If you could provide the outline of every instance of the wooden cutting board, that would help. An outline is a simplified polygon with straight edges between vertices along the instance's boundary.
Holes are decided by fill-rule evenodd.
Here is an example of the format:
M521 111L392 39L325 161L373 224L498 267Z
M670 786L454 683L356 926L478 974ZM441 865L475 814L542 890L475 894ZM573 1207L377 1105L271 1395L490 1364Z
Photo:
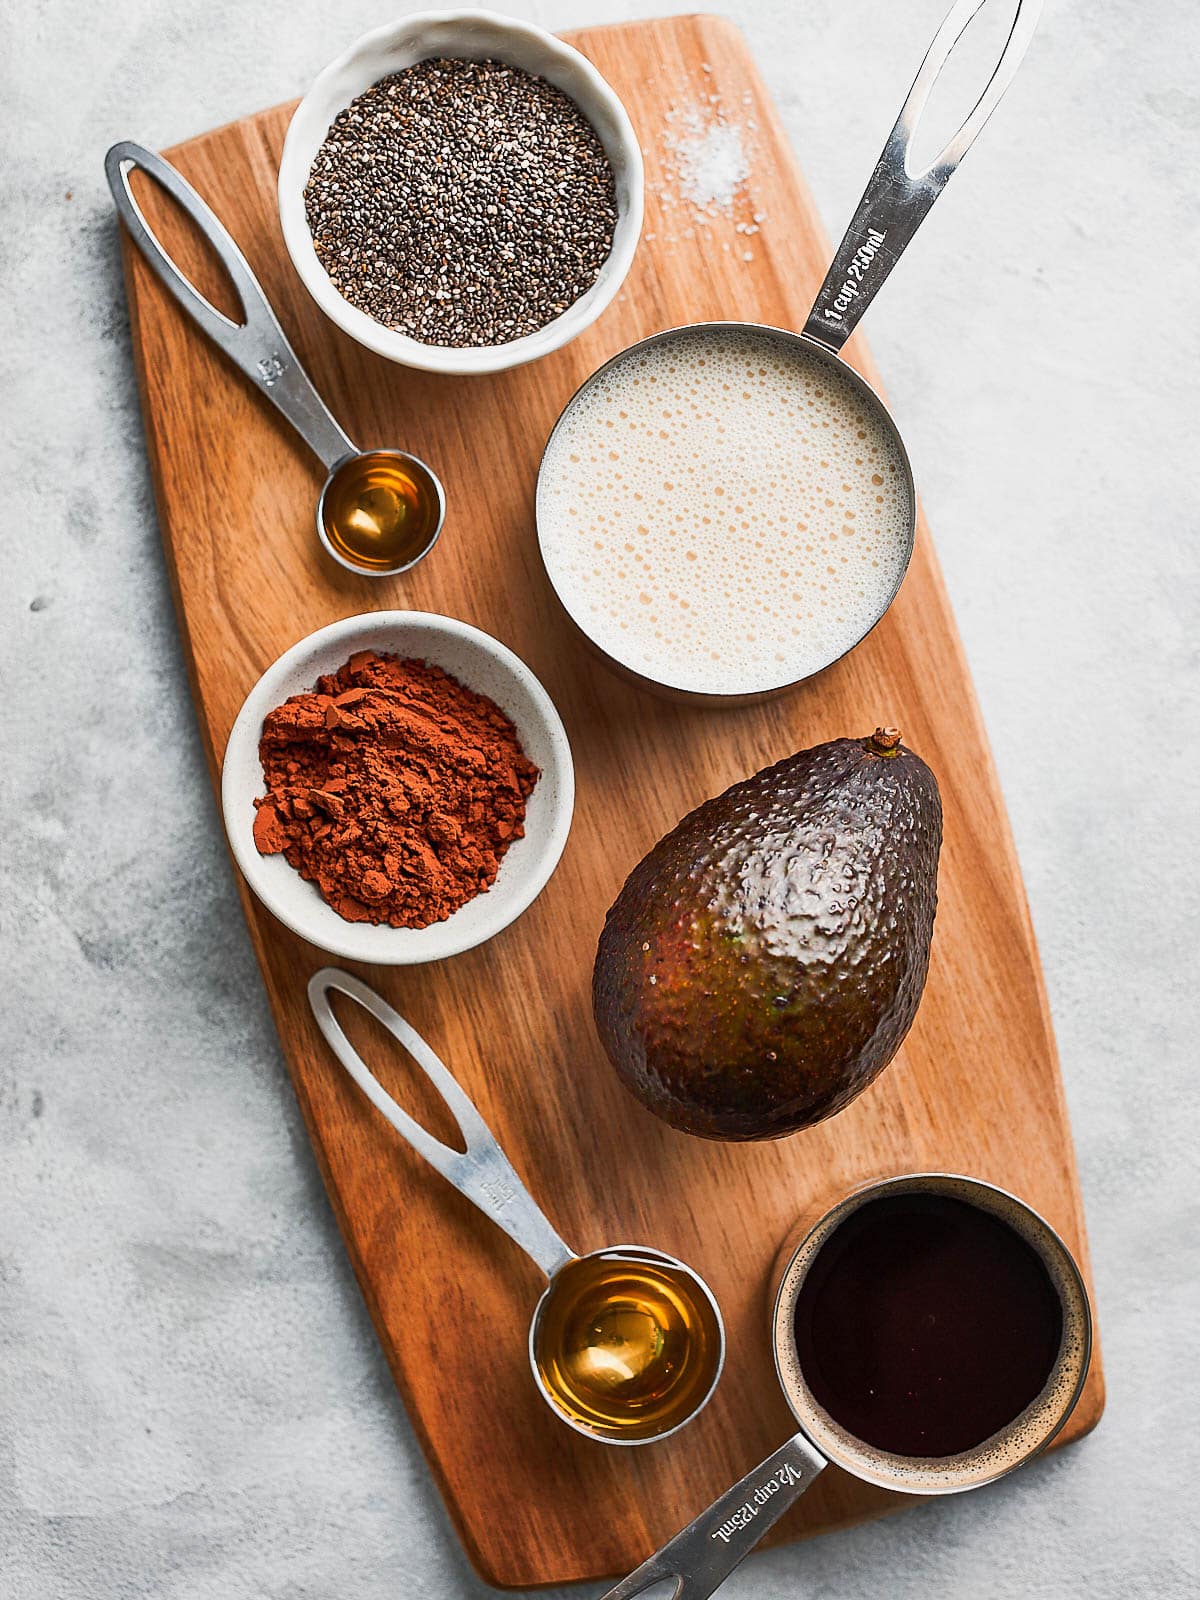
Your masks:
M768 1282L775 1251L801 1211L882 1173L941 1168L991 1179L1024 1197L1060 1230L1088 1270L1082 1209L1047 1003L1021 879L987 743L930 539L923 526L904 590L881 626L845 661L794 693L750 709L700 710L652 698L583 653L551 594L537 556L533 503L538 457L553 421L580 381L613 352L657 328L730 316L799 328L830 255L810 197L741 34L723 19L690 17L588 30L572 37L624 99L645 150L648 186L645 238L620 300L577 342L537 364L489 378L448 379L407 371L365 353L322 318L294 275L281 244L273 187L290 107L276 107L168 151L240 242L322 393L359 443L404 445L436 465L449 491L446 531L432 556L405 578L370 582L339 570L319 552L312 521L320 471L287 427L196 330L126 246L133 339L160 518L201 733L215 785L234 714L262 669L304 634L346 614L395 606L449 613L497 634L533 668L560 707L574 750L579 792L572 834L558 872L531 911L490 944L437 966L365 972L450 1064L565 1237L581 1252L623 1239L650 1242L692 1262L710 1279L728 1319L729 1364L714 1402L687 1431L655 1447L616 1451L568 1432L542 1405L527 1369L525 1337L540 1278L516 1248L404 1148L331 1059L309 1016L304 983L323 958L241 895L299 1102L356 1274L414 1427L474 1566L494 1585L525 1586L620 1574L634 1565L792 1431L768 1352ZM946 822L932 968L921 1012L902 1054L871 1090L832 1122L777 1144L725 1147L674 1133L641 1109L618 1084L595 1040L588 1006L591 960L604 913L632 864L687 808L795 748L894 722L940 776ZM672 151L692 110L739 126L754 170L731 215L697 219L681 192ZM904 1503L831 1469L779 1527L777 1541L836 1527ZM177 215L151 196L145 207L202 288L229 302ZM374 1060L386 1082L444 1137L447 1118L375 1038ZM1092 1428L1104 1405L1099 1355L1064 1442ZM855 339L849 356L875 382L867 350Z

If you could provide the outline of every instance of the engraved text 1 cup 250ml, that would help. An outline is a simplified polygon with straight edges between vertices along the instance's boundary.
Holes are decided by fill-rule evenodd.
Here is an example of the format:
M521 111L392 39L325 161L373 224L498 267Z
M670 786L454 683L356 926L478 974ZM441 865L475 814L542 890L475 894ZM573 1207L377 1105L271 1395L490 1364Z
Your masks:
M914 133L934 82L970 19L986 0L956 0L924 60L800 334L746 322L711 322L659 332L608 360L573 396L552 431L540 467L537 494L538 540L547 575L567 613L604 659L646 687L722 705L783 690L824 669L856 645L886 612L904 579L915 541L916 499L912 469L900 434L880 396L838 353L1010 84L1033 32L1040 0L1020 0L1003 53L975 107L937 157L920 172L909 169Z

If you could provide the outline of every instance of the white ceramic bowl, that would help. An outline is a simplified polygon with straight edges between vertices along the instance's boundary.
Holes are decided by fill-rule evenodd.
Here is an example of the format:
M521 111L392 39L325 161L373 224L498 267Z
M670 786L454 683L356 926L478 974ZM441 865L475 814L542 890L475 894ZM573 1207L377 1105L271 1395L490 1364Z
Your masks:
M408 965L443 959L481 944L509 925L533 902L553 873L569 833L574 801L573 763L567 736L554 705L536 677L510 649L476 627L445 616L416 612L376 612L341 620L302 639L269 667L249 694L231 730L222 771L222 807L227 834L237 864L254 893L280 921L310 943L331 954L365 963ZM281 855L261 856L253 841L254 799L266 793L258 747L265 715L291 695L312 690L318 677L334 671L363 648L423 659L441 667L466 686L491 698L512 720L525 752L541 771L527 804L524 835L507 850L493 885L443 921L419 930L351 923L339 916Z
M320 74L292 116L280 165L278 191L283 237L295 268L314 300L338 327L367 348L391 360L422 370L463 374L494 372L533 360L568 343L596 319L616 295L630 267L641 230L643 213L643 167L640 149L627 113L612 89L583 55L535 25L481 9L415 13L364 35ZM305 216L303 191L317 153L333 120L348 104L382 78L425 59L438 56L465 59L496 59L543 77L575 101L599 136L615 174L618 216L612 249L593 286L563 314L533 334L501 345L460 349L423 344L384 326L345 300L332 284L315 251Z

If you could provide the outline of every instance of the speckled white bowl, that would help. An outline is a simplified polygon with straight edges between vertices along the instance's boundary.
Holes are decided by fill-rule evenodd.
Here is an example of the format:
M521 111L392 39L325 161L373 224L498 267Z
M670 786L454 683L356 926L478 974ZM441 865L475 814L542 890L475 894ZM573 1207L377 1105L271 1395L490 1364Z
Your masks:
M569 833L574 801L573 761L564 727L548 694L527 666L507 647L474 626L445 616L418 612L376 612L341 620L302 639L269 667L249 694L230 732L222 771L222 807L229 842L237 864L254 893L281 922L321 950L348 960L404 966L443 959L485 942L513 922L537 897L555 869ZM370 649L423 659L441 667L468 687L489 697L512 719L524 750L541 772L527 803L525 834L508 848L494 883L445 920L420 930L351 923L339 916L281 855L261 856L253 842L254 799L266 793L258 749L265 714L294 694L311 690L319 676L337 670L355 651Z
M640 148L624 106L592 64L579 52L533 24L481 9L415 13L366 34L322 71L294 113L284 145L277 185L283 238L295 268L314 300L338 327L367 348L391 360L422 370L462 374L484 374L523 364L563 346L594 322L616 295L630 268L642 227L644 174ZM422 60L438 56L463 59L497 59L542 77L569 95L592 124L613 167L619 215L610 254L592 287L560 316L533 334L501 345L460 349L423 344L382 325L344 299L333 285L315 251L305 215L303 193L314 159L333 120L348 104L382 78Z

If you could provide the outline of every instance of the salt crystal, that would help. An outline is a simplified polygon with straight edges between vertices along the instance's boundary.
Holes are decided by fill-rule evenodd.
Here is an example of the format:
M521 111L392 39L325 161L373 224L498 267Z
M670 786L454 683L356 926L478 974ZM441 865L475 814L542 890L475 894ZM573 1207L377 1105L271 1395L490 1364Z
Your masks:
M681 132L668 138L667 143L674 156L680 192L698 210L730 212L735 198L750 177L750 165L739 129L721 118L706 121L699 111L691 110L678 116Z

